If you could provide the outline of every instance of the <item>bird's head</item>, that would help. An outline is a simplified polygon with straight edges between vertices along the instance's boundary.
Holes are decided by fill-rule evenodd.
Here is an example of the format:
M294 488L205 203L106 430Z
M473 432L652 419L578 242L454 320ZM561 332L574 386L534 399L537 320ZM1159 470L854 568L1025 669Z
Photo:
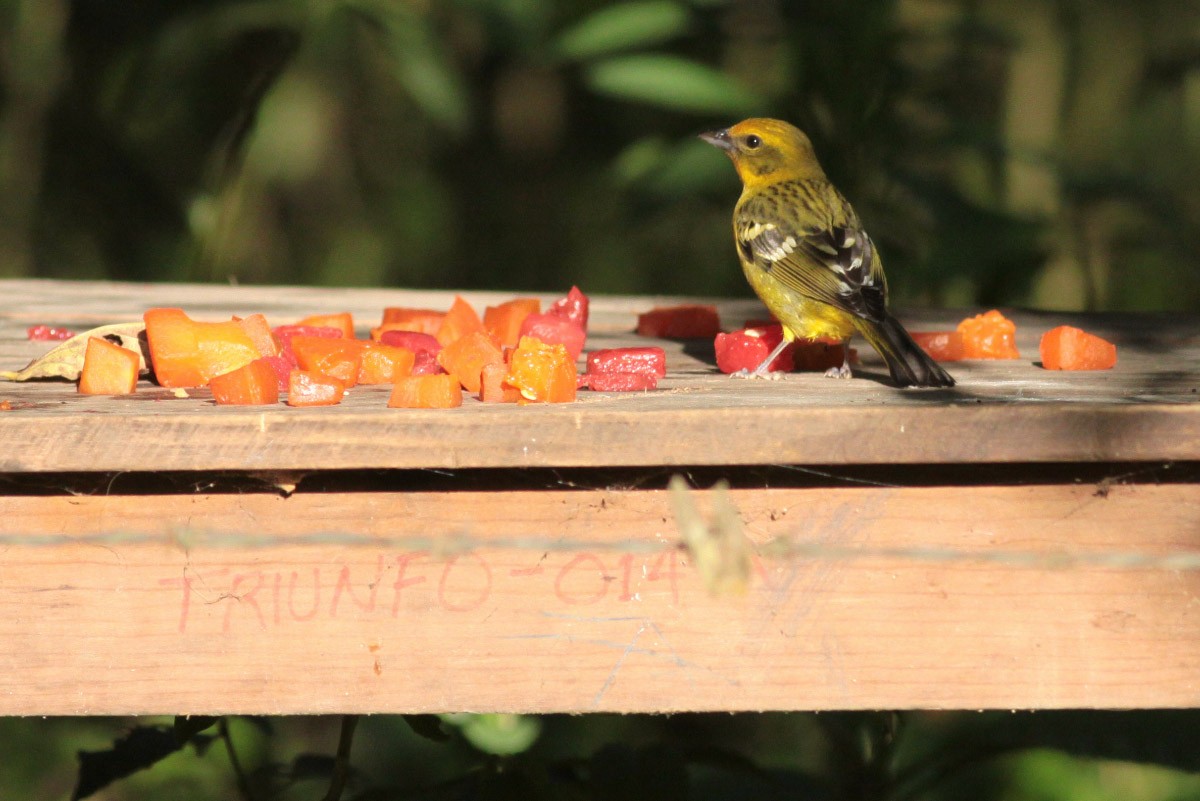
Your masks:
M788 123L779 120L764 118L750 118L730 127L701 134L701 139L725 151L732 161L743 183L748 186L784 180L800 180L824 178L824 173L817 160L810 140L802 131Z

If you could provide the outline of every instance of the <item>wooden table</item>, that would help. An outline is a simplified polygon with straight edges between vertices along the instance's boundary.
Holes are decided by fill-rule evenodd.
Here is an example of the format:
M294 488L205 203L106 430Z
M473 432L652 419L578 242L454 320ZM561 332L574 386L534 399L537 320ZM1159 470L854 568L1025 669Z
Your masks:
M1109 373L1052 373L1035 366L1038 336L1071 315L1018 313L1020 361L953 364L954 390L897 390L867 347L855 381L798 373L780 381L733 381L715 372L706 343L667 343L669 374L658 392L625 395L581 392L576 404L522 407L466 403L449 412L388 410L384 387L356 387L338 408L217 408L203 389L182 397L144 382L132 398L82 397L67 383L0 384L0 531L0 714L257 713L463 711L627 711L912 708L1200 707L1200 318L1165 315L1088 317L1083 325L1120 343L1120 363ZM16 369L48 348L25 338L25 327L42 322L76 329L136 319L148 306L179 305L201 320L262 311L276 325L315 312L350 310L365 329L387 305L447 307L451 293L357 290L1 281L0 369ZM714 561L680 546L680 518L704 521L729 541L748 543L744 593L710 591ZM642 342L631 333L635 315L667 298L593 298L590 348ZM762 314L753 301L720 302L727 328ZM914 329L950 327L961 311L906 316ZM478 308L513 294L464 293ZM666 490L671 474L687 476L694 490Z

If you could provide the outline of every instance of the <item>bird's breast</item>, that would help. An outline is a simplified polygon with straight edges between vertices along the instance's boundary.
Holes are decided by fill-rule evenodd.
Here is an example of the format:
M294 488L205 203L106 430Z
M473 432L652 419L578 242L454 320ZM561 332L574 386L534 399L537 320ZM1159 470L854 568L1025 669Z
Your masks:
M765 270L748 260L742 260L743 270L748 281L755 293L770 311L784 326L791 338L846 340L856 331L850 315L830 305L813 300L787 287Z

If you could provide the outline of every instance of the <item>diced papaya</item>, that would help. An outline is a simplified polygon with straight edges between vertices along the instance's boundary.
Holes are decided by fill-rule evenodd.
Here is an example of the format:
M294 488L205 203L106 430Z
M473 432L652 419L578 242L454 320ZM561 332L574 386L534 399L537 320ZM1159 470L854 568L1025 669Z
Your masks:
M317 372L341 380L346 388L353 387L357 382L362 362L362 354L364 342L352 339L338 338L334 339L306 336L294 336L290 343L300 369L306 371Z
M290 371L286 404L296 407L329 406L339 404L344 397L346 386L340 379L317 372L301 370Z
M461 384L455 376L448 374L426 375L404 377L397 380L388 401L388 406L392 408L453 408L461 406L463 397Z
M464 388L473 393L480 392L481 370L486 364L504 364L503 352L487 332L481 329L465 335L446 345L436 356L437 361L448 373L457 377Z
M479 398L482 403L516 403L520 398L519 390L505 382L508 368L505 363L490 363L484 365L481 371Z
M666 377L666 352L660 347L651 347L631 347L596 350L589 353L586 360L586 370L588 374L634 373Z
M259 352L262 357L279 355L280 347L264 315L256 313L243 318L238 321Z
M577 387L575 361L561 344L550 345L524 335L519 341L518 346L511 354L505 381L519 390L522 398L528 401L556 403L575 401Z
M939 362L961 361L964 357L964 342L962 332L954 331L909 332L913 339L930 357Z
M446 312L428 309L424 309L400 307L388 307L383 310L381 326L371 331L401 330L418 332L432 335L436 334L446 316Z
M90 395L121 395L130 394L135 391L138 376L140 357L138 353L99 337L90 337L87 342L82 370L79 378L78 393Z
M435 335L443 347L468 334L485 329L484 325L478 314L470 304L460 296L456 296L450 308L443 319Z
M523 322L520 331L520 336L534 338L546 344L560 344L564 346L573 361L579 358L586 343L586 330L565 316L549 313L529 314Z
M1077 328L1063 325L1046 332L1041 338L1039 349L1042 365L1047 370L1104 370L1113 368L1117 361L1117 349L1115 345L1099 337Z
M340 312L338 313L311 315L299 321L296 325L303 326L335 328L342 332L342 336L348 339L353 339L355 335L353 318L351 312Z
M411 375L415 360L415 354L409 350L371 341L363 341L360 349L361 361L356 383L370 384L393 383L396 379Z
M192 320L180 308L155 308L145 312L144 317L152 367L156 381L164 387L204 387L212 377L238 368L260 357L258 348L239 322L233 320L222 322L201 322Z
M636 333L642 336L673 339L714 338L721 328L718 311L715 306L703 304L685 304L669 307L657 307L639 315L637 324Z
M515 347L519 339L522 324L527 316L540 313L540 300L536 298L517 298L497 305L486 307L483 316L483 327L503 346Z
M1006 318L996 309L965 319L958 324L957 331L963 336L963 357L967 359L1018 359L1020 355L1015 344L1015 324Z
M547 310L549 314L561 317L576 325L585 332L587 331L589 315L589 298L577 286L573 286L567 295L553 302Z
M298 366L291 344L292 339L297 336L312 336L331 339L343 339L344 335L341 329L324 326L281 325L276 327L271 331L280 345L280 355L290 363L293 369Z
M279 403L279 381L270 357L263 357L235 370L212 378L209 383L209 387L213 394L214 401L219 405L266 405Z

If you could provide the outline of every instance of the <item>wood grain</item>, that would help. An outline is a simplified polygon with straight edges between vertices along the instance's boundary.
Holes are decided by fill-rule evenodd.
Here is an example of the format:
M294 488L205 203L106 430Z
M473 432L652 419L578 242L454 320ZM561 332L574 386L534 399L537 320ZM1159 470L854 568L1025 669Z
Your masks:
M0 413L0 471L239 470L804 463L841 464L1183 460L1200 458L1200 318L1191 315L1092 316L1015 312L1023 359L1006 362L966 362L950 365L959 386L945 391L898 390L887 385L882 364L864 345L858 379L836 382L814 374L794 374L781 381L732 381L712 368L711 343L654 342L667 348L669 374L659 391L642 394L581 393L578 403L554 407L494 407L469 399L461 409L436 412L386 409L387 388L357 387L340 407L328 409L217 409L204 389L184 399L145 383L129 398L86 398L67 383L0 384L0 397L13 408ZM44 323L80 328L132 319L154 305L180 305L203 320L262 311L276 324L319 311L351 310L364 333L387 305L448 307L453 292L0 281L0 291L22 302L0 314L0 365L16 369L48 348L25 340L26 325ZM1119 343L1118 368L1101 373L1054 373L1035 366L1039 333L1063 322L1083 325ZM648 343L632 334L637 312L681 298L596 298L594 302L589 348ZM720 301L718 305L729 328L763 314L756 301ZM906 314L911 328L949 328L965 311ZM480 308L512 293L465 293Z
M1169 485L974 487L737 490L731 496L756 551L747 594L712 598L680 549L665 491L548 490L527 492L344 493L0 498L0 672L0 714L269 713L459 711L625 711L913 708L1193 707L1200 704L1200 573L1147 564L1127 569L1097 566L1095 557L1134 549L1150 559L1200 550L1200 487ZM830 549L826 559L783 555L777 540ZM709 494L694 493L703 512Z

